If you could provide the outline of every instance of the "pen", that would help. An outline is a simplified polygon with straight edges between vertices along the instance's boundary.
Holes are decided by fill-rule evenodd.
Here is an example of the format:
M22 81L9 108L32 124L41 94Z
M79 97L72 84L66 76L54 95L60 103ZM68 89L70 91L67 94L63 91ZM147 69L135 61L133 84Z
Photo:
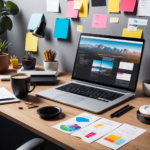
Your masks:
M130 106L128 105L126 105L126 106L122 108L110 115L111 118L115 117L116 114L121 111Z
M121 111L116 114L115 117L119 117L124 114L135 107L132 106L130 106Z
M0 101L10 100L17 99L15 98L3 98L5 99L0 99Z

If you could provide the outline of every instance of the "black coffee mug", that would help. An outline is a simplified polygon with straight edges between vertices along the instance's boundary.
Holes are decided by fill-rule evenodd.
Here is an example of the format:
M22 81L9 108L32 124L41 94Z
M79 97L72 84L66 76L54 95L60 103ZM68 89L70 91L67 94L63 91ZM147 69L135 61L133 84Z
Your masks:
M27 94L31 92L35 89L36 85L34 82L31 82L31 78L29 74L22 73L19 73L11 75L10 79L11 81L11 85L14 95L19 98L22 98L27 96ZM31 83L33 84L33 89L30 91L29 91ZM21 76L25 76L25 78L21 78Z

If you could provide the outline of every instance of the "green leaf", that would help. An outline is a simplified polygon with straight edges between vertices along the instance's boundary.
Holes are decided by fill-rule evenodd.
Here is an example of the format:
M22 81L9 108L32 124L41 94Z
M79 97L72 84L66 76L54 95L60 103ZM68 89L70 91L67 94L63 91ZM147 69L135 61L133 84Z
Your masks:
M0 0L0 13L2 10L2 6L3 8L4 4L3 0Z
M1 21L0 23L0 34L4 34L2 33L6 32L7 29L3 28Z
M11 20L8 16L3 16L1 19L2 24L3 28L8 29L6 30L11 30L13 26L13 24Z
M16 15L19 11L19 9L17 5L10 1L6 1L8 2L4 2L9 10L11 11L9 12L13 15Z

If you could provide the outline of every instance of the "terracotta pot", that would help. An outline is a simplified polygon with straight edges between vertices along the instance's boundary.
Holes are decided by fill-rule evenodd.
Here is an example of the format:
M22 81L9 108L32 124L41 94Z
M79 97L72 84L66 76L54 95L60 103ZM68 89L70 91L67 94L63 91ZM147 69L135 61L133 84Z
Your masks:
M7 71L9 67L9 54L5 53L2 55L0 55L0 73L7 72Z

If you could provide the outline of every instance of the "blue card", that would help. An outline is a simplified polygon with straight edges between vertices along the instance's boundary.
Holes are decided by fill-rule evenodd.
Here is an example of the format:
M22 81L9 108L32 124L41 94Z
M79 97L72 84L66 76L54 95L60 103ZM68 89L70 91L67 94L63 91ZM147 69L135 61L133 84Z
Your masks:
M39 23L42 19L44 16L44 14L32 14L27 28L29 30L33 30L37 27Z
M69 19L63 18L57 18L55 24L55 28L53 37L56 38L67 39L69 26Z

